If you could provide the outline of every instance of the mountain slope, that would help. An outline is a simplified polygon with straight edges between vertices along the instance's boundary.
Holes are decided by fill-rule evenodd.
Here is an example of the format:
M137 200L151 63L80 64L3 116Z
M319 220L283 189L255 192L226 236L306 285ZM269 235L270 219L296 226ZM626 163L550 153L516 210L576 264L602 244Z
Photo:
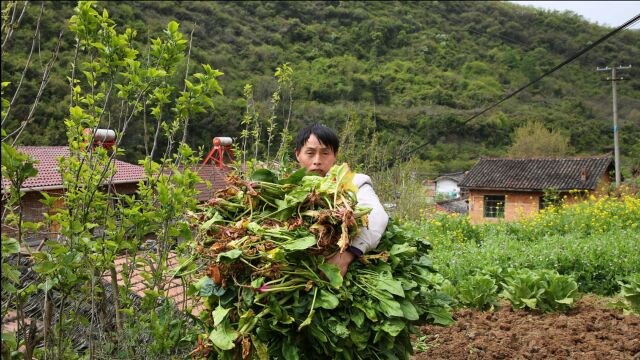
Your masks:
M635 61L640 57L640 31L625 30L572 63L486 114L468 123L465 119L536 77L611 30L588 22L575 14L552 12L497 2L104 2L112 18L137 30L142 43L162 30L170 20L177 20L186 35L195 27L191 64L208 63L226 73L219 79L226 96L216 100L217 109L191 121L189 143L193 146L207 146L215 135L238 136L244 103L240 100L244 83L252 83L257 103L268 101L275 87L273 74L278 64L289 63L294 70L293 112L292 123L295 129L314 120L343 130L348 119L370 118L388 158L413 149L420 144L429 143L413 155L433 164L436 171L462 170L480 156L504 154L514 129L530 120L537 120L570 136L571 144L579 154L594 154L612 151L610 83L601 81L606 74L595 72L596 66L631 64L635 67L626 73L632 80L619 83L618 91L622 155L626 174L640 155L640 79ZM68 91L64 80L72 57L72 40L67 36L57 68L35 122L21 141L30 144L60 144L65 142L63 122ZM17 82L31 42L32 27L39 8L32 5L2 60L3 81ZM63 3L54 7L46 3L42 47L51 50L58 32L65 25L58 19L69 18L73 3ZM30 80L6 128L12 129L26 115L35 87L35 80ZM127 144L130 159L144 155L141 122L134 123Z

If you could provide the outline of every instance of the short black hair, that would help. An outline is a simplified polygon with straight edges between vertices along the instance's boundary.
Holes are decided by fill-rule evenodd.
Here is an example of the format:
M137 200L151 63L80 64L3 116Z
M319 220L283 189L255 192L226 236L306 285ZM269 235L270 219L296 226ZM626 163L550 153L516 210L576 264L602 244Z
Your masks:
M315 135L321 144L327 146L336 154L338 153L339 145L339 139L335 132L330 128L324 125L316 123L313 123L300 130L297 135L294 141L296 147L294 151L299 152L306 143L312 134Z

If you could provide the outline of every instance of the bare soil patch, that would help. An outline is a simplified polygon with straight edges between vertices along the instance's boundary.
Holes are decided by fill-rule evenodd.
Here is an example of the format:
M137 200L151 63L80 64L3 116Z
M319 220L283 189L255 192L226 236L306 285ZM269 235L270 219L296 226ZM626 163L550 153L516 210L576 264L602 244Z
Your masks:
M460 310L454 313L455 324L448 327L442 327L430 325L421 328L427 350L413 356L412 360L441 359L601 359L605 360L626 359L640 360L640 317L631 315L625 317L621 311L606 308L603 302L592 296L587 296L582 298L571 312L544 314L512 309L507 302L497 311Z

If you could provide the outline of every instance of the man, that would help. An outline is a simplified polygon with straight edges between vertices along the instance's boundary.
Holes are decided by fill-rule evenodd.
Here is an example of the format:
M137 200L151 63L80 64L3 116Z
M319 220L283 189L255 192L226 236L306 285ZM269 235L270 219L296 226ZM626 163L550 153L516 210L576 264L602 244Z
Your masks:
M368 216L369 223L367 227L362 227L356 238L351 241L351 245L346 252L334 254L327 262L337 265L344 277L350 264L369 250L377 246L386 228L388 221L388 216L385 211L373 189L370 177L363 174L356 174L353 181L359 189L356 196L358 205L372 209ZM294 141L296 147L295 154L299 165L308 171L323 176L327 174L330 169L336 162L336 158L339 147L339 138L332 129L320 124L313 124L306 127L299 132Z

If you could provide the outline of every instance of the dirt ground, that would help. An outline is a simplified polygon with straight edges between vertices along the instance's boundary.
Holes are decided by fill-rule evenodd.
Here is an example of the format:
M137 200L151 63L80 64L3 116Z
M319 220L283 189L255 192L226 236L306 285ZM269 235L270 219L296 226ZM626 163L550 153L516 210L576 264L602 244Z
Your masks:
M573 310L565 314L558 313L542 314L520 310L514 311L506 302L500 310L483 312L472 310L461 310L454 313L456 323L450 327L428 326L422 327L422 342L426 351L418 353L411 360L442 359L600 359L604 360L627 359L640 360L640 316L623 316L620 310L608 309L602 301L594 297L582 297Z

